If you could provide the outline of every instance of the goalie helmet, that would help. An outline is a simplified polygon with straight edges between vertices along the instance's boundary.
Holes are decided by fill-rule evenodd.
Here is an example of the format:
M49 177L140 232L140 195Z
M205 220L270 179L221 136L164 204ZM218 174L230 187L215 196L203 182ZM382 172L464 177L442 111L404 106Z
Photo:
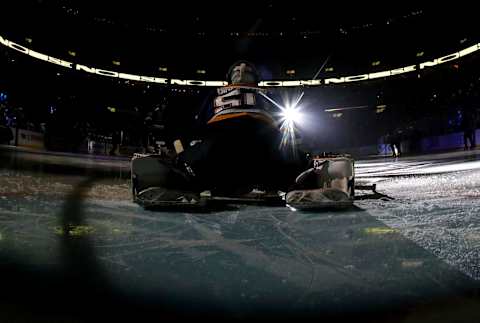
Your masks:
M229 69L227 75L227 79L230 84L254 84L256 85L259 81L259 75L254 65L247 61L238 61L232 65Z

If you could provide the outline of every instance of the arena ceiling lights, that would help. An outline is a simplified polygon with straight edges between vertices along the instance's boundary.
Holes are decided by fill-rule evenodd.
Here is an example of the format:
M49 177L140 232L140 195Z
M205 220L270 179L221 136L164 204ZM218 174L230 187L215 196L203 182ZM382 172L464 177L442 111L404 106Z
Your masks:
M115 71L106 70L84 65L63 60L34 51L0 36L0 44L35 58L67 68L108 77L167 85L188 86L199 86L216 87L228 85L227 81L190 80L186 80L169 78L163 78L124 73ZM458 59L462 57L480 50L480 43L474 45L457 52L418 64L406 66L400 68L372 73L349 76L345 76L334 78L330 78L307 80L296 80L280 81L272 80L259 82L258 86L263 87L287 87L310 86L316 86L347 83L363 81L394 76L424 69L426 67L431 67Z

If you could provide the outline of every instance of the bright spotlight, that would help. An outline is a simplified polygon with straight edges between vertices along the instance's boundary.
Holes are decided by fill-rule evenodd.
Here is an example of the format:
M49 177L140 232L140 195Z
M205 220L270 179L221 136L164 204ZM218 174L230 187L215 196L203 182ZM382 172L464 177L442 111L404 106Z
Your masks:
M286 122L293 123L299 123L301 120L301 114L298 107L288 107L288 106L280 113Z
M296 133L297 125L302 122L302 116L300 104L301 99L303 98L304 92L303 92L296 98L295 102L288 102L283 106L276 102L271 98L262 92L259 93L277 107L281 111L277 114L281 117L280 124L280 130L282 133L282 138L280 143L280 147L283 148L290 146L293 150L294 154L296 152L295 148L297 143Z
M280 129L282 133L282 138L280 146L283 147L292 146L293 150L296 145L296 133L297 125L301 122L302 116L299 107L295 105L291 106L287 105L285 108L281 108L280 117L281 115L282 120L281 124Z

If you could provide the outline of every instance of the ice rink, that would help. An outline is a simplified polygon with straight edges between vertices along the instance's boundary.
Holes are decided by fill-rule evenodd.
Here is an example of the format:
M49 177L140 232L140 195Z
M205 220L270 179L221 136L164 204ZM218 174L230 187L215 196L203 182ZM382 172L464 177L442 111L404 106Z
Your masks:
M434 322L436 317L461 316L478 321L480 262L480 151L461 151L400 158L375 158L356 161L356 184L376 184L378 193L358 191L355 207L344 211L302 212L283 207L234 205L213 212L195 213L145 211L131 201L129 182L129 162L126 158L92 157L69 154L38 153L2 148L0 152L0 268L3 280L0 312L3 318L45 317L52 321L73 317L88 320L90 316L139 318L153 313L163 318L199 318L248 320L254 317L278 317L286 320L349 317L370 321Z

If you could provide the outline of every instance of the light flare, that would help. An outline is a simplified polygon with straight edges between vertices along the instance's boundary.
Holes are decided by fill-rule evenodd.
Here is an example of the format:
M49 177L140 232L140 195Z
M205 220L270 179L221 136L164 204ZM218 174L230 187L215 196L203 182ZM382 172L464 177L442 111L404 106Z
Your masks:
M280 148L284 148L290 145L295 153L295 148L297 144L296 139L295 133L297 128L297 124L302 123L302 116L300 102L304 95L304 91L295 99L293 103L288 103L281 105L265 94L265 93L261 92L259 93L274 105L279 108L280 121L280 129L282 133L282 139L280 143Z

